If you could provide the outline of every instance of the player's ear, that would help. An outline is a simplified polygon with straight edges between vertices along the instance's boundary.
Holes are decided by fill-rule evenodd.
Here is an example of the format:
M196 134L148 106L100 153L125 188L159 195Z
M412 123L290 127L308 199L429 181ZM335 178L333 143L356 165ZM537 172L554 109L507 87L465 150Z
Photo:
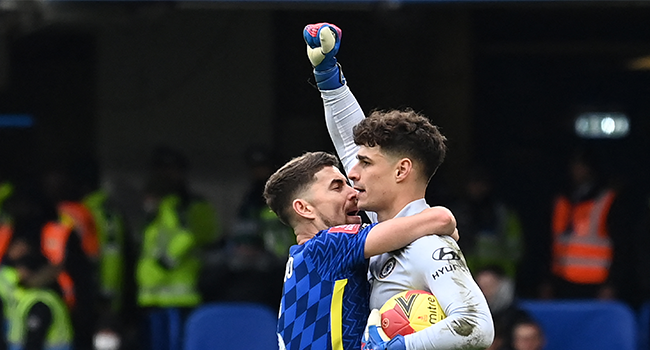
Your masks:
M306 200L302 199L295 199L292 203L292 207L294 211L299 217L303 217L309 219L311 219L315 217L314 209Z
M396 182L400 182L404 181L412 171L413 169L413 164L410 158L402 158L396 163L395 172L395 176Z

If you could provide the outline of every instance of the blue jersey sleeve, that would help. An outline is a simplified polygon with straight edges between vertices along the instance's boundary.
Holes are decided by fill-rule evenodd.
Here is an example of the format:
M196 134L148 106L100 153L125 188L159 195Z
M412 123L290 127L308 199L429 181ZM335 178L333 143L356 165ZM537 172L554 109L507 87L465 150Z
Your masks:
M367 236L370 231L376 224L361 224L336 226L320 232L310 240L305 252L311 259L319 274L325 278L334 280L346 278L361 264L365 264L366 260L364 255L365 243Z

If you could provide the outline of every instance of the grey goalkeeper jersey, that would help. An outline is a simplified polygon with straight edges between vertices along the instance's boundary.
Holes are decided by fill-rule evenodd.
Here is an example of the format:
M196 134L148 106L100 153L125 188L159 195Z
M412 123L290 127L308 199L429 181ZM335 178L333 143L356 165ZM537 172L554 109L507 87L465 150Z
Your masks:
M370 307L378 309L391 297L400 292L410 290L426 290L435 295L444 311L446 318L428 328L405 337L407 350L460 349L485 349L492 343L494 335L494 327L491 315L485 298L468 269L459 247L451 237L431 235L421 238L400 250L372 257L370 261L369 278L372 287L371 292ZM349 171L356 162L358 147L353 143L352 128L365 117L362 110L349 88L346 85L338 89L321 91L328 130L345 170ZM397 217L414 215L429 207L424 198L410 203L399 213ZM376 222L376 214L368 213L372 220Z

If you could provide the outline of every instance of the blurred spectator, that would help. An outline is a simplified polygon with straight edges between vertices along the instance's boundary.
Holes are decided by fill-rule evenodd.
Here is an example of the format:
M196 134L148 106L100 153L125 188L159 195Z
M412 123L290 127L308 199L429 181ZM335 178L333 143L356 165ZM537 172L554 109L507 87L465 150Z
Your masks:
M143 241L136 269L136 279L138 287L138 305L145 311L146 325L143 335L148 348L159 350L179 350L181 335L170 333L169 322L181 322L189 312L202 301L197 284L201 266L201 250L217 240L219 232L217 227L216 212L212 205L203 198L190 192L187 180L188 161L182 153L167 147L159 147L153 153L150 176L145 193L144 206L150 221L143 231Z
M83 190L81 184L76 183L70 164L56 166L47 170L42 174L41 183L45 198L49 205L54 206L58 213L58 223L52 223L45 228L42 235L43 245L43 252L52 265L60 267L61 271L58 277L59 284L63 290L64 299L71 309L72 321L75 328L75 350L87 350L92 349L92 338L95 330L97 318L98 284L97 264L99 257L99 245L96 226L92 213L82 202Z
M266 305L275 310L279 309L279 304L282 294L282 288L285 269L285 261L266 249L261 236L255 223L248 221L236 223L224 247L208 254L200 279L200 286L205 302L252 302Z
M544 333L541 327L537 322L530 318L522 319L515 323L512 330L512 350L542 350L545 345L545 338Z
M622 290L628 296L635 269L634 243L638 240L635 236L637 219L633 216L624 194L610 186L605 179L601 177L597 155L586 149L578 149L570 158L568 167L570 182L567 190L556 197L551 225L553 241L551 249L551 278L542 285L540 296L544 298L592 298L607 299L620 298Z
M238 214L238 221L243 222L247 221L256 227L263 240L266 250L270 251L280 258L285 259L288 255L288 251L290 246L295 244L295 236L289 227L281 223L275 213L269 209L263 197L264 186L268 178L275 169L272 153L260 146L253 146L246 153L246 159L250 174L250 185L239 207Z
M27 287L25 281L30 279L44 266L48 264L47 260L38 253L38 247L33 247L21 237L13 239L10 248L13 259L0 267L1 289L9 290L3 294L3 302L11 306L3 308L8 328L7 333L7 344L10 349L37 350L58 349L72 349L73 331L68 308L59 294L55 292L56 285L45 285L37 287Z
M99 246L96 227L93 217L90 211L82 202L84 194L84 184L76 182L76 174L73 173L71 167L61 165L47 170L43 175L43 188L49 200L56 205L62 223L71 227L80 236L83 251L90 260L97 261L99 254Z
M13 183L4 175L2 170L0 167L0 262L1 262L10 242L12 233L11 228L11 220L7 210L7 206L6 204L8 199L14 191Z
M87 208L92 216L99 246L98 267L98 319L93 343L96 350L105 350L118 349L123 340L125 331L133 326L133 317L129 317L135 309L133 270L134 261L133 247L124 217L114 198L100 185L100 173L98 164L93 157L83 157L74 162L72 168L72 175L82 197L81 203Z
M517 268L522 255L523 245L523 237L521 224L516 212L505 204L494 192L493 180L487 169L480 167L475 167L471 172L465 187L464 197L452 204L451 208L457 219L459 231L461 235L459 242L471 271L477 271L487 266L498 265L510 278L516 278Z
M48 248L42 240L52 225L58 225L56 208L39 195L38 187L21 183L16 187L16 191L7 204L12 220L12 238L3 261L2 276L4 280L1 284L5 292L1 293L3 299L5 318L8 324L8 342L11 349L46 349L56 347L71 348L73 340L73 334L68 307L61 297L61 287L57 282L62 270L62 265L54 265L40 253Z
M515 287L513 279L505 274L500 265L486 266L475 273L475 280L485 296L492 315L495 327L495 338L489 350L507 350L511 341L511 336L515 323L520 320L529 317L528 313L524 310L518 307L515 295Z

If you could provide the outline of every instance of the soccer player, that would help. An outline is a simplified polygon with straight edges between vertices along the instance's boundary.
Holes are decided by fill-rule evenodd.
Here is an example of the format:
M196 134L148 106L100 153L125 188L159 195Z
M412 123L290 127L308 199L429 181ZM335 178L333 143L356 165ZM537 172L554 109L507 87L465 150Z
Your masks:
M424 198L428 182L442 162L446 153L445 138L427 118L411 110L376 111L366 118L357 101L350 91L335 56L340 46L341 30L332 24L320 23L306 26L303 32L307 45L308 56L314 68L314 75L324 103L326 123L337 152L349 177L358 193L358 205L361 210L370 211L371 218L380 222L393 218L407 217L421 212L429 207ZM371 287L370 309L378 309L392 296L405 290L425 290L435 294L447 318L421 331L405 336L397 336L388 341L373 317L369 322L365 349L412 350L437 349L484 349L491 345L494 335L494 326L486 300L471 275L461 251L455 241L448 237L434 235L422 237L402 249L371 258L369 272Z
M269 206L283 222L293 228L298 244L291 247L286 269L278 323L279 349L300 350L304 349L341 350L359 349L368 311L369 287L367 280L368 256L400 248L419 237L430 233L457 234L455 218L447 208L434 207L412 217L389 220L381 224L361 225L361 219L357 214L357 193L347 182L346 177L338 170L339 161L334 155L323 152L314 152L305 154L290 161L270 176L265 186L264 196Z

